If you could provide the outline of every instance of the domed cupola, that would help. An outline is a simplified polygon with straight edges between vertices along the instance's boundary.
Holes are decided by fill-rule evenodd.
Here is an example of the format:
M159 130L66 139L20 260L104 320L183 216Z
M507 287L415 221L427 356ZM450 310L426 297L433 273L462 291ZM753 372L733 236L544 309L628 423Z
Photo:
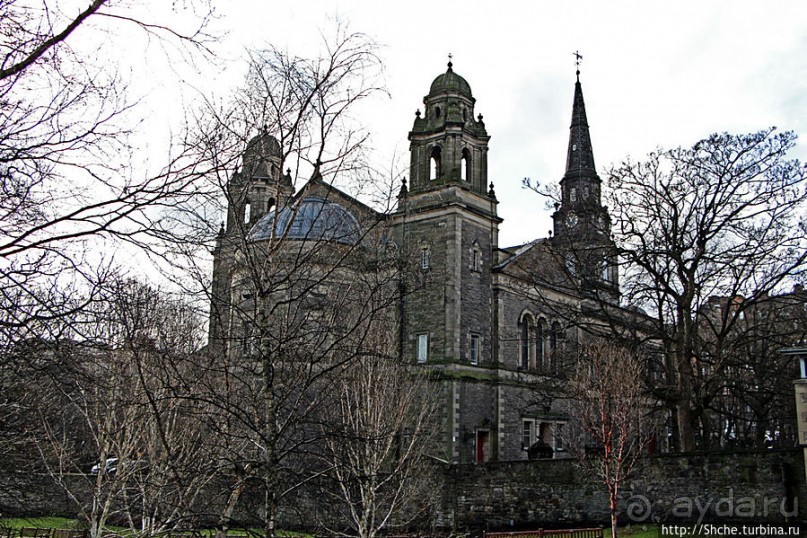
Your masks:
M279 143L276 138L264 130L258 135L252 138L248 143L243 155L243 174L246 178L255 179L263 179L276 178L279 174L279 169L282 158L282 150Z
M248 235L249 241L261 241L271 239L274 230L274 237L286 240L315 241L330 241L347 244L356 244L361 236L360 226L354 214L341 204L315 196L306 196L291 205L284 207L278 212L274 210L266 214L253 226Z
M290 170L282 171L284 157L282 147L276 138L263 129L260 133L248 141L242 155L242 169L235 172L228 182L228 211L226 235L240 235L273 207L284 204L293 195L294 191Z
M469 84L464 78L453 71L453 64L449 61L446 73L437 76L432 83L430 89L429 96L446 93L456 93L461 94L472 100L473 100L471 89Z
M410 190L413 194L450 184L459 185L479 195L488 196L487 173L487 143L489 138L481 115L474 117L475 99L472 94L470 85L463 77L454 72L452 62L449 62L446 72L436 77L431 84L429 93L423 98L424 110L416 112L415 122L409 134L411 156L410 179Z

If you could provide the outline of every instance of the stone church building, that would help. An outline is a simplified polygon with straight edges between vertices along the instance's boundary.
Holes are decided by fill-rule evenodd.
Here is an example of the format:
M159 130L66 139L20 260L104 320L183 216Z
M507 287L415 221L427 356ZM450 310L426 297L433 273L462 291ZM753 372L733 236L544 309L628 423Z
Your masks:
M578 347L605 325L604 308L619 311L618 270L614 262L608 211L601 203L601 180L596 171L579 74L575 84L565 174L560 180L560 197L553 215L554 229L550 237L513 247L499 245L498 203L488 169L490 136L481 115L475 115L475 101L469 83L448 65L447 71L434 79L409 132L411 160L408 182L404 180L395 212L383 215L326 183L318 173L295 194L289 175L281 172L281 149L275 139L264 133L251 141L244 155L243 169L231 179L232 195L227 222L215 251L210 336L211 346L231 355L246 353L248 328L239 327L233 315L233 305L248 295L238 291L239 279L234 262L236 239L258 242L277 236L288 242L323 241L348 247L369 240L363 229L368 222L383 222L384 240L401 256L405 273L396 307L399 352L404 360L431 369L436 375L442 422L440 458L457 463L526 460L538 446L550 457L565 457L564 433L570 418L557 391L567 373L574 368Z

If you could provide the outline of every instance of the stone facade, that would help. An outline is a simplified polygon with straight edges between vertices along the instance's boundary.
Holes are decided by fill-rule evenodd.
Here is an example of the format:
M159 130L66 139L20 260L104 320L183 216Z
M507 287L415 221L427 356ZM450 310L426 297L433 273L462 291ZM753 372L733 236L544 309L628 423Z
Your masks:
M319 174L292 197L286 176L280 176L277 145L256 137L244 157L245 169L234 178L231 191L241 194L234 199L216 251L211 322L211 348L228 354L241 329L226 315L245 293L237 289L231 261L237 250L228 246L281 225L283 211L311 207L315 196L341 207L342 219L384 224L385 238L393 244L404 269L398 310L399 347L402 359L433 370L442 404L443 432L434 456L455 463L526 460L529 446L541 441L554 449L554 457L564 457L563 428L568 419L556 389L564 373L571 370L578 346L592 336L582 328L592 326L598 304L610 303L618 310L618 273L608 262L613 250L608 212L602 205L580 81L575 84L566 172L560 183L562 198L554 215L554 236L506 249L499 245L498 203L488 170L489 136L467 81L457 74L450 63L446 72L435 78L409 133L411 160L409 182L403 181L396 211L384 216L324 183ZM287 223L274 231L286 241L326 240L312 223L298 225ZM267 213L243 215L247 204ZM256 156L256 148L266 148L267 157ZM261 172L247 181L252 168Z

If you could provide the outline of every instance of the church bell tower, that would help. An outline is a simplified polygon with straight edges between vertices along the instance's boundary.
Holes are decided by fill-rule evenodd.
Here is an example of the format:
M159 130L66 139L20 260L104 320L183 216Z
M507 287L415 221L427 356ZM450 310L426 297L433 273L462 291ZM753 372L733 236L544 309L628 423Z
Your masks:
M561 198L552 217L554 230L553 242L564 257L567 269L579 283L582 292L591 295L595 294L606 301L618 303L619 297L616 249L611 237L611 223L607 208L602 205L601 194L602 182L596 171L590 133L580 80L579 61L582 57L577 55L578 61L565 173L560 182Z
M453 373L444 383L446 418L444 439L449 461L486 461L494 451L495 396L489 387L460 380L465 377L484 376L497 362L497 352L495 334L493 277L498 251L498 227L497 202L487 167L489 137L481 115L475 115L475 101L469 83L454 71L450 61L446 71L435 78L423 100L423 111L418 110L409 136L411 157L409 186L405 182L399 195L397 212L392 216L396 243L402 247L407 275L401 309L401 349L403 360Z
M439 189L447 185L458 185L479 196L487 198L489 191L487 179L487 155L489 138L481 114L474 118L474 100L470 86L465 79L454 72L452 62L448 62L448 70L434 79L428 95L424 97L424 111L416 111L416 119L409 135L411 156L410 177L410 192L415 193Z
M415 277L403 311L402 349L405 356L418 362L461 365L465 367L476 367L494 360L492 328L492 272L498 247L498 228L497 201L487 173L488 135L481 115L474 117L475 100L468 82L454 71L450 61L446 71L435 78L423 100L423 111L418 110L409 136L411 157L409 184L404 183L393 218L396 240L403 248Z
M249 140L242 155L241 170L236 170L227 183L227 208L226 225L222 224L213 252L213 273L211 295L209 338L210 349L215 353L225 353L231 336L229 320L234 269L233 264L238 252L243 250L247 236L253 225L264 215L272 210L285 205L295 192L289 170L282 174L283 153L280 142L265 129Z

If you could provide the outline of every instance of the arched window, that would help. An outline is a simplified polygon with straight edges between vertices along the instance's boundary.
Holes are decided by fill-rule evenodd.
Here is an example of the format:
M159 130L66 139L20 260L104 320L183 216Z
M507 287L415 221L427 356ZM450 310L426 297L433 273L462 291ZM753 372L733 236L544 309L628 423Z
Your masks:
M470 265L471 271L476 272L480 272L482 264L482 255L481 250L477 241L474 241L470 253Z
M434 180L441 176L441 149L438 147L434 147L431 152L430 159L430 172L429 179Z
M461 179L464 181L470 181L472 176L471 173L471 161L469 149L465 148L462 151L461 168L460 166Z
M425 271L430 269L430 251L428 247L421 247L421 269Z
M251 203L248 199L245 204L244 209L243 222L245 223L249 223L252 217L252 208Z
M520 356L520 364L519 364L522 369L526 369L528 365L529 355L529 328L525 318L521 324L521 330L520 345L521 349Z
M536 325L536 344L535 348L536 354L536 368L540 370L544 368L544 356L545 352L544 347L544 319L539 319Z
M531 339L531 335L534 329L533 318L528 314L524 314L521 319L520 326L520 350L519 367L524 370L528 369L530 365Z
M576 258L574 254L570 253L566 255L566 269L568 274L573 276L577 274L577 267Z
M553 322L551 326L550 339L550 369L554 371L557 370L559 361L560 347L559 347L562 337L561 328L559 322Z

